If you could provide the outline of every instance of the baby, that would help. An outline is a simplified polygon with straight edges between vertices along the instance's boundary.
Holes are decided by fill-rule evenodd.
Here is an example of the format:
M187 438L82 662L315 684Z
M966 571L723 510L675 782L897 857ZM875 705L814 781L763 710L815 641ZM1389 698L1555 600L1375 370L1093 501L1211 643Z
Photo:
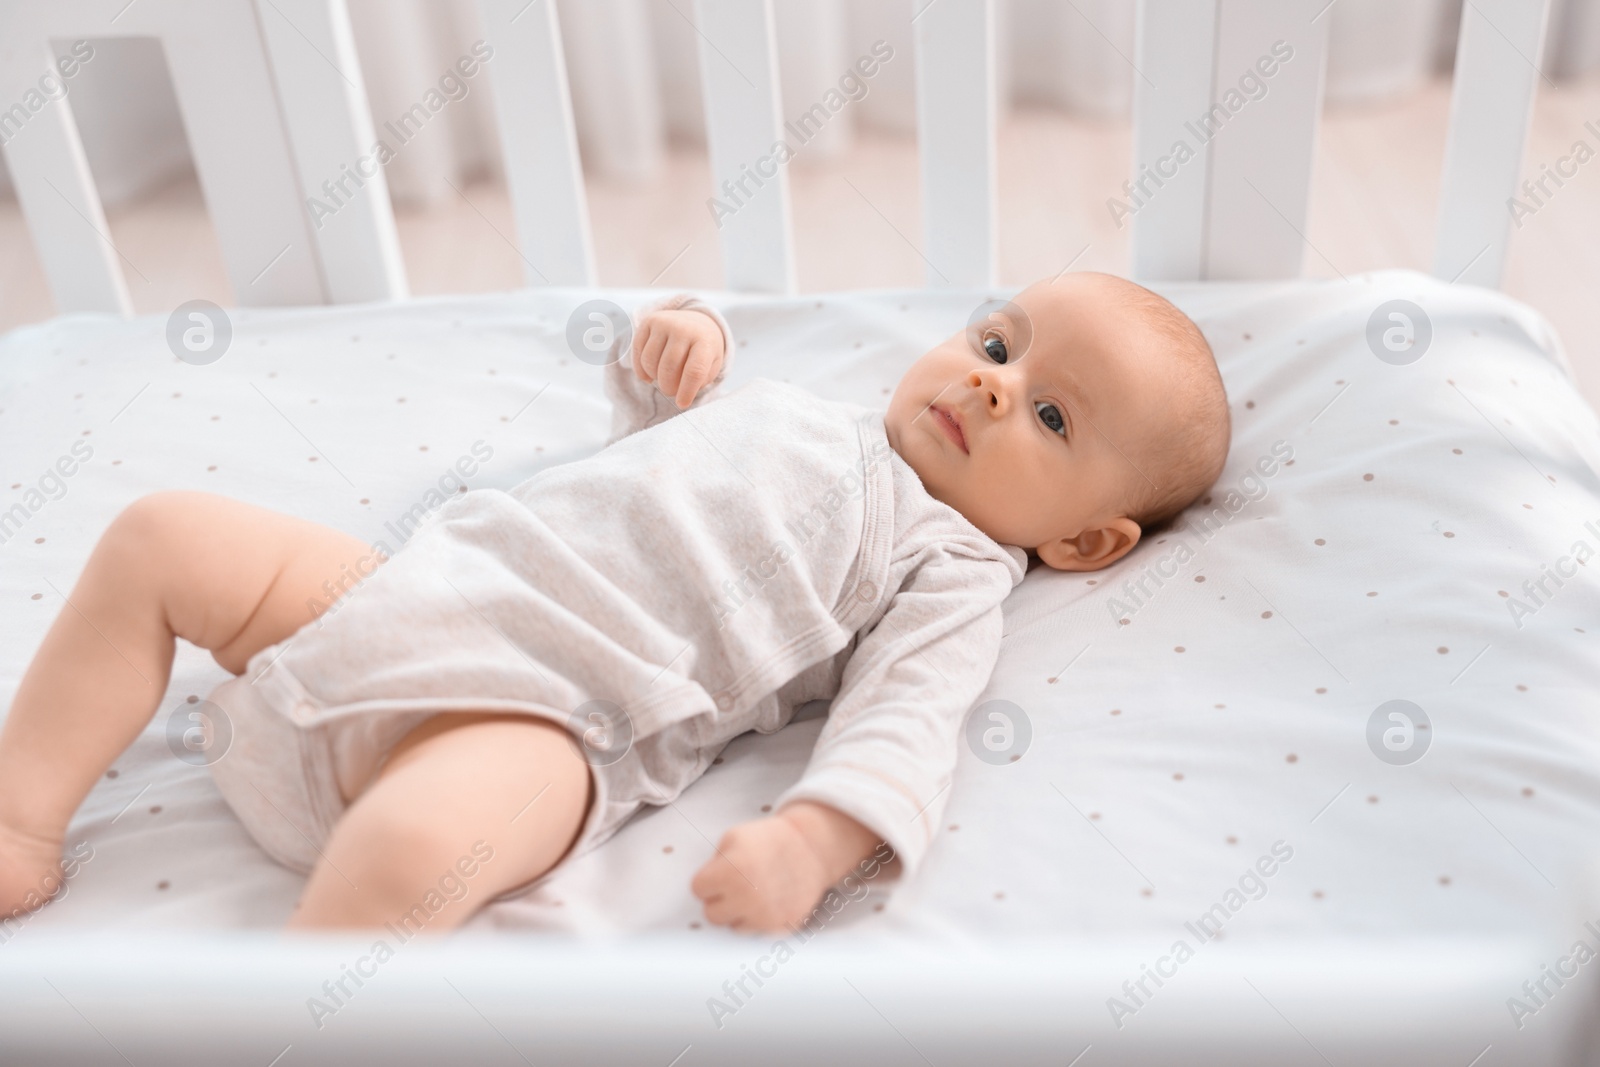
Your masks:
M735 348L721 315L685 296L652 309L604 373L615 411L612 443L593 457L547 469L514 488L458 494L374 572L367 544L327 527L204 493L167 492L136 500L107 528L22 681L0 736L0 916L41 906L61 883L61 851L69 821L96 781L146 726L166 692L177 637L204 648L235 677L211 694L215 781L256 841L276 860L311 874L288 925L296 928L377 926L410 918L444 930L603 841L644 805L670 805L737 734L779 730L802 702L833 700L806 772L758 818L730 829L691 883L709 921L739 930L791 929L852 868L879 860L910 874L927 852L947 796L963 719L986 686L999 653L1002 602L1033 556L1059 571L1096 571L1124 557L1150 527L1176 515L1217 478L1229 445L1228 403L1206 339L1163 297L1114 276L1081 272L1036 285L919 358L900 381L886 412L821 400L792 385L760 380L716 398ZM344 594L324 612L326 582Z

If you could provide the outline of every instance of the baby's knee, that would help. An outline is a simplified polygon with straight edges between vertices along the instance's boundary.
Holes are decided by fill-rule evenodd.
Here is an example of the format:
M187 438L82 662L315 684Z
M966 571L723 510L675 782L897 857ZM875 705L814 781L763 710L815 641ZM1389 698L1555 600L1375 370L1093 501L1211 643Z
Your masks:
M408 810L410 805L375 804L369 801L350 808L340 820L307 887L291 925L305 927L378 927L386 924L408 933L441 932L458 926L485 902L481 875L474 885L465 872L476 873L483 844L464 842L462 830L437 817Z
M350 876L364 896L370 894L375 902L386 902L390 908L408 908L423 889L437 884L440 878L453 872L461 855L470 854L471 842L465 841L462 829L440 814L421 811L410 805L403 806L366 803L350 808L338 827L340 866L351 866Z
M107 529L100 542L102 550L149 557L169 550L185 536L192 536L206 501L212 495L191 491L173 490L147 494L125 507Z
M89 560L87 574L99 578L97 588L109 589L121 598L162 587L173 570L189 556L194 537L203 535L205 524L196 500L210 494L179 491L165 491L143 496L125 507L103 532Z

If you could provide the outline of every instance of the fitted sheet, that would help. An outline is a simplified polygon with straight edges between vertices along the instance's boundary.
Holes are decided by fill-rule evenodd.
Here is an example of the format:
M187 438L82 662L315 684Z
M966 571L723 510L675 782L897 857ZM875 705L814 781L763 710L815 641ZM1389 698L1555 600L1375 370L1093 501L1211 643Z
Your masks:
M1569 381L1559 342L1538 314L1502 295L1396 270L1331 282L1157 285L1200 323L1218 355L1235 418L1231 458L1209 501L1099 575L1066 575L1036 567L1008 600L1002 657L982 702L1008 700L1013 731L1005 760L964 742L942 834L915 882L876 879L831 922L978 944L988 937L1093 936L1125 944L1131 975L1179 940L1334 935L1529 933L1580 884L1600 829L1600 564L1574 565L1576 542L1600 549L1600 427ZM476 443L493 449L467 484L500 488L601 447L610 420L599 369L574 358L564 343L568 315L594 291L541 290L334 308L232 311L232 347L215 364L190 366L167 350L165 317L68 316L0 337L0 504L8 509L76 444L94 452L0 549L0 705L5 705L100 531L119 509L145 492L173 488L212 490L394 544L396 524ZM66 897L23 924L29 930L271 928L284 922L302 883L251 843L202 768L173 757L166 720L227 677L204 653L184 647L158 716L82 807L67 842L84 853ZM688 882L724 829L761 813L800 773L826 708L815 704L777 735L742 737L673 807L650 811L530 894L489 906L470 925L601 935L669 931L716 940L734 936L703 925ZM910 360L963 325L989 293L909 291L784 298L705 293L728 317L740 347L730 386L760 375L787 379L831 398L882 404ZM1422 306L1432 326L1428 352L1407 366L1377 359L1367 326L1378 306L1399 298ZM1407 765L1382 760L1368 724L1388 700L1408 700L1429 717L1427 754ZM655 290L604 293L630 310L660 297ZM1549 567L1574 575L1534 593Z

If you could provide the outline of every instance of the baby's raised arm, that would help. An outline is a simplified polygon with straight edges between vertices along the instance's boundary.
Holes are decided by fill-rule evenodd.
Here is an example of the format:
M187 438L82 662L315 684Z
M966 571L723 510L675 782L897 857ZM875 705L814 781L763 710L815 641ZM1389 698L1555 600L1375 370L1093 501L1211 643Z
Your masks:
M689 407L701 389L719 375L723 367L726 345L719 323L700 310L686 308L657 308L644 316L633 338L632 361L635 374L641 381L653 382L664 396L673 398L680 409Z

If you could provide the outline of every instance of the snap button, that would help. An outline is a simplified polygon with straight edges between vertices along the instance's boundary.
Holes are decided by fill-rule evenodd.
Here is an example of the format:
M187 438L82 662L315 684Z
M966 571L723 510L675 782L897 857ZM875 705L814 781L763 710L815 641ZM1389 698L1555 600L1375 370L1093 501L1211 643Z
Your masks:
M727 711L732 706L732 699L726 691L715 693L714 701L717 708L722 711Z
M875 583L868 581L864 581L857 586L856 591L856 596L863 601L870 601L876 598L878 591Z

